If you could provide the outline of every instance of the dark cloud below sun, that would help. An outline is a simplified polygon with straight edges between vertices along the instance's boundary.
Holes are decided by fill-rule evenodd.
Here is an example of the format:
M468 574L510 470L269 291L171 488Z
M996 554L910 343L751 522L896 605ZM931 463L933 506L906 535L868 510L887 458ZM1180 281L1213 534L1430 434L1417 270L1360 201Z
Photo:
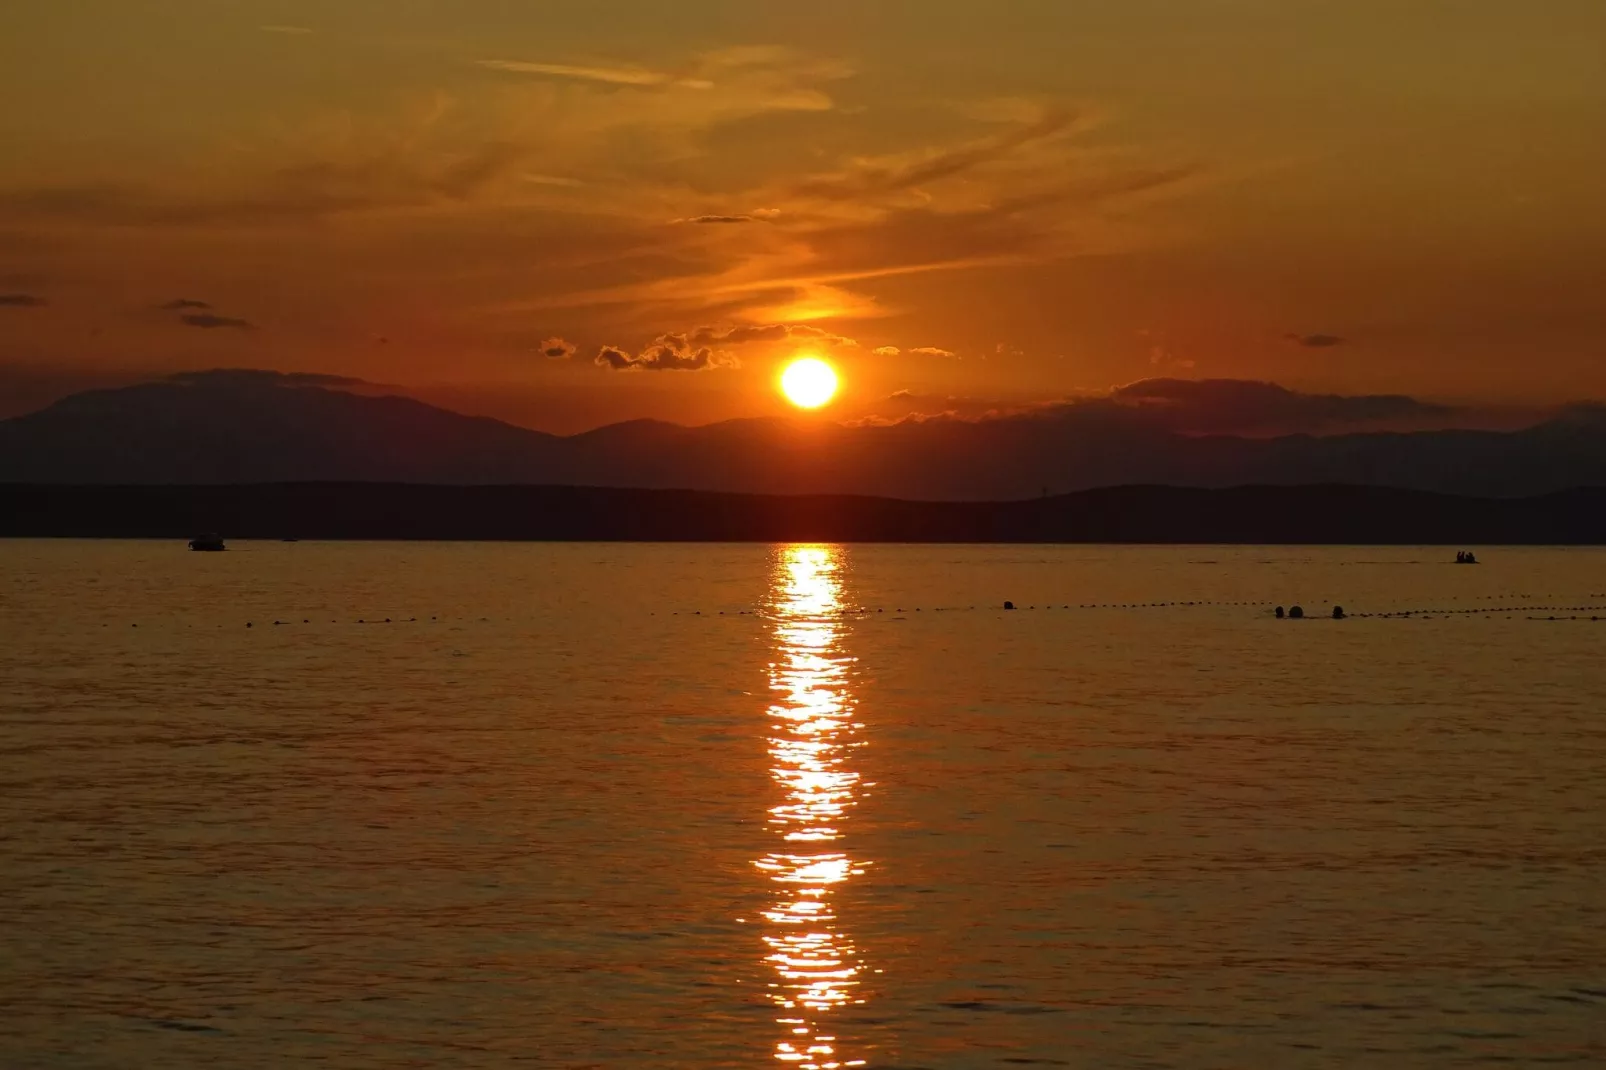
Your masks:
M244 319L205 313L192 313L179 317L186 326L207 330L226 329L248 331L256 329L254 324Z

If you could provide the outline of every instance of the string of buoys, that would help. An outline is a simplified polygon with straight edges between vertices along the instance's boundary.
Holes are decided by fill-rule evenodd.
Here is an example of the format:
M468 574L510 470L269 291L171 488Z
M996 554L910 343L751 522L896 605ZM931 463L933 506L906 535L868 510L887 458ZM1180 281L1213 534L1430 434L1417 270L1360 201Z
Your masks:
M1230 600L1204 600L1133 603L1101 603L1022 605L1007 599L996 605L1002 611L1015 612L1066 610L1133 610L1171 608L1236 607L1270 607L1278 619L1308 619L1308 612L1300 605L1271 607L1269 602ZM1606 604L1569 606L1555 605L1502 605L1472 608L1432 608L1352 613L1341 604L1332 604L1326 615L1335 620L1404 618L1429 616L1484 615L1521 610L1529 612L1606 612ZM826 611L821 616L849 617L888 612L899 614L924 611L927 607L898 606L890 609L881 607L850 607ZM933 612L960 612L977 610L978 606L929 606ZM736 615L762 615L762 610L740 610ZM689 615L704 615L702 610L694 610ZM1589 595L1588 598L1606 598L1606 595ZM1526 599L1538 596L1509 596ZM727 615L723 610L716 615Z
M1327 615L1334 620L1389 620L1455 618L1487 618L1504 613L1511 620L1515 611L1534 621L1606 620L1606 593L1583 596L1592 600L1589 604L1533 604L1534 595L1478 596L1480 600L1511 599L1509 603L1472 607L1433 607L1352 613L1339 604L1332 605ZM1255 601L1225 600L1199 600L1140 603L1053 603L1021 605L1012 600L1003 600L997 607L1010 612L1066 610L1127 610L1226 607L1255 607L1264 610L1270 603ZM821 615L848 618L890 613L896 614L923 613L928 607L933 612L966 612L989 607L968 606L898 607L892 608L863 606L834 609ZM728 610L673 610L667 615L707 617L763 616L766 611L760 607ZM1270 607L1276 619L1301 620L1309 618L1302 604ZM351 623L368 626L420 623L421 617L402 618L358 618ZM298 622L293 619L273 619L271 626L293 626ZM301 618L300 625L312 625L312 618ZM256 621L245 621L245 628L255 628ZM427 621L438 622L439 616L430 616ZM479 617L479 622L489 622L490 617ZM338 619L330 619L328 624L340 624ZM133 621L131 629L141 626Z

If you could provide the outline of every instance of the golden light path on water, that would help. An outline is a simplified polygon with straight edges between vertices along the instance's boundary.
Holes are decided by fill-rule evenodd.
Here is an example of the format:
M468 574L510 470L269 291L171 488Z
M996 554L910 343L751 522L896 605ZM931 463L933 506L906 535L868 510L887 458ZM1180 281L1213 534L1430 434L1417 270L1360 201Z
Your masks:
M755 863L773 885L774 904L764 912L766 961L774 976L768 987L784 1032L775 1049L776 1060L809 1070L864 1066L866 1060L844 1057L830 1020L834 1013L857 1002L863 960L835 914L842 885L863 872L864 863L848 855L844 829L859 798L860 774L850 765L853 753L861 744L851 688L854 660L842 650L841 549L827 546L791 546L778 551L769 607L776 659L770 665L772 734L769 739L771 775L782 791L782 801L769 810L769 823L777 841L774 848Z

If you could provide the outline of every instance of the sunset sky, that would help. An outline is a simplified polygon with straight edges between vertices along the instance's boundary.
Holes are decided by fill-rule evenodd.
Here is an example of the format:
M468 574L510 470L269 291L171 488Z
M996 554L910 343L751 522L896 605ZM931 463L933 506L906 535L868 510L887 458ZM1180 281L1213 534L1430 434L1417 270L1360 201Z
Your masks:
M777 362L809 350L842 370L839 419L1015 406L1093 394L1152 376L1268 379L1303 390L1529 405L1606 395L1606 8L1599 0L992 0L816 0L791 4L702 0L12 0L0 23L0 417L87 385L217 366L339 373L396 386L451 407L563 432L643 415L690 423L778 411Z

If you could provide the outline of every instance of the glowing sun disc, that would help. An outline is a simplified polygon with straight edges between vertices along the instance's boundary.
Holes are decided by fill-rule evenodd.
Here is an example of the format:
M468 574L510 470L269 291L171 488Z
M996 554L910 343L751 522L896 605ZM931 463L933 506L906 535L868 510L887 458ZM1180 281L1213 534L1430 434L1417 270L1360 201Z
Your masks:
M809 357L793 361L786 368L780 380L781 393L794 405L806 409L818 408L830 401L837 391L838 379L836 372L831 366L820 359Z

